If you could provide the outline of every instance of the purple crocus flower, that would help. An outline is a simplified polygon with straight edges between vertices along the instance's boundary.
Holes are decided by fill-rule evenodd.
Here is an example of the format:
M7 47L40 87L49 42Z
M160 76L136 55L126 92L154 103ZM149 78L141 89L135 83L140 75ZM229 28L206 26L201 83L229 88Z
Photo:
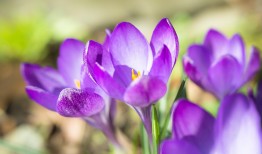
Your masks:
M26 87L26 91L29 97L36 102L46 108L67 117L80 117L95 127L99 129L115 144L117 144L115 137L113 124L113 117L115 105L114 100L104 93L102 89L97 85L91 77L85 63L83 63L83 53L85 49L85 45L80 41L73 39L66 39L60 47L60 51L57 63L58 67L58 70L48 67L42 67L38 65L26 63L22 64L21 69L22 74L27 85Z
M173 153L186 154L256 154L262 154L262 143L261 132L260 117L252 100L241 94L233 94L225 97L221 104L217 117L215 118L197 105L185 100L179 100L176 106L174 107L172 115L173 124L172 133L172 138L163 141L161 145L160 152L162 154L169 154Z
M206 36L203 44L195 44L191 45L188 49L188 53L183 57L183 61L184 69L189 78L198 85L204 89L214 94L217 98L221 100L225 95L230 94L235 92L244 84L251 79L258 70L260 66L260 61L259 54L258 50L252 46L250 58L248 64L246 59L244 42L239 34L235 34L231 39L227 39L224 35L214 30L210 30Z
M167 89L166 85L178 55L178 37L173 27L168 19L162 19L156 27L153 33L150 45L138 29L130 23L126 22L119 23L111 34L108 31L106 44L102 45L93 41L89 41L85 55L92 75L96 82L101 86L104 91L112 97L122 101L133 107L137 111L141 118L150 137L151 135L151 105L163 96L165 95Z

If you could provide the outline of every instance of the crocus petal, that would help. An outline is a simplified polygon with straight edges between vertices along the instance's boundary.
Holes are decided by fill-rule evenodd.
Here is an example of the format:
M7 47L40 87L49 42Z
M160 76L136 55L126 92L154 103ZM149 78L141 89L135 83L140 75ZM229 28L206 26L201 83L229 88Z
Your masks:
M212 54L206 47L202 45L198 45L194 44L195 45L191 45L188 49L188 53L183 57L183 64L184 70L188 77L198 85L202 88L208 91L212 91L214 88L213 82L212 84L207 77L208 71L212 63Z
M165 140L161 143L160 148L160 154L202 154L194 144L192 144L186 140L180 140L172 139L168 139L170 140Z
M228 96L223 100L219 110L216 125L216 138L217 142L214 149L212 153L217 154L223 153L226 154L245 154L249 153L256 154L262 154L261 139L261 133L260 118L256 110L252 101L245 96L241 94L234 94L229 96Z
M227 48L227 41L228 41L226 37L217 31L213 29L212 29L210 30L209 30L206 36L204 41L204 45L212 52L214 60L215 59L221 59L219 58L227 53L226 46Z
M45 91L51 92L58 88L64 87L65 84L63 79L59 73L57 71L50 67L41 67L38 65L26 63L25 63L21 65L21 72L25 81L26 81L26 84L32 86L37 87L44 90Z
M107 71L111 76L113 76L114 70L114 66L112 62L111 56L109 52L109 47L111 39L111 33L107 28L106 33L106 37L104 41L103 46L104 51L103 52L103 58L102 65Z
M193 80L196 84L201 85L201 82L200 82L202 75L202 73L198 71L198 70L194 64L194 63L188 56L184 56L183 59L183 67L185 72L190 79Z
M58 97L58 95L56 95L47 91L44 91L44 90L37 87L31 86L27 86L26 89L26 91L29 97L34 101L44 107L50 110L55 111L56 111L56 104Z
M182 99L178 101L174 107L172 115L172 122L173 126L172 130L173 138L177 139L181 139L186 136L195 136L195 144L199 147L203 154L204 153L209 153L207 152L211 149L213 142L213 132L214 124L215 120L213 116L212 116L203 109L187 100Z
M123 95L125 90L126 89L109 75L107 71L105 71L103 67L101 67L97 62L94 68L94 72L93 76L96 82L107 94L113 98L123 100Z
M166 46L164 46L161 52L159 52L157 56L156 56L154 60L153 65L149 74L149 76L152 76L160 78L164 83L167 83L168 80L172 71L172 58L168 49Z
M130 67L121 65L117 65L119 66L115 66L115 70L113 76L114 80L115 80L124 87L128 87L129 85L132 81L132 69Z
M154 53L154 55L157 55L162 49L164 45L166 45L170 52L172 59L172 65L175 62L178 55L179 50L179 46L178 37L172 25L168 19L167 18L163 18L158 24L154 30L151 40L151 45L153 49Z
M254 47L252 47L251 52L250 59L248 64L245 70L245 78L244 83L248 81L253 77L254 77L255 73L257 73L259 71L260 67L260 57L258 49Z
M240 86L240 84L242 80L241 76L243 75L243 71L241 66L235 58L229 55L225 56L222 59L209 69L208 75L208 79L209 77L211 83L213 84L215 89L212 89L213 94L217 96L219 99L223 99L223 97L227 94L229 94L235 92ZM204 87L208 87L207 83Z
M104 67L110 75L112 75L114 71L114 69L110 55L110 53L100 44L92 40L87 43L86 49L84 53L84 63L85 61L88 65L89 69L91 72L92 74L93 68L95 65L95 63L97 63Z
M210 52L211 51L208 51L206 47L201 45L192 45L188 48L188 52L186 56L184 57L188 57L194 66L198 69L199 75L205 76L212 62L212 56Z
M91 75L88 68L87 64L86 63L82 65L81 68L82 68L81 71L81 75L80 86L79 88L83 89L87 89L95 91L95 90L99 88L99 87L94 80Z
M124 97L124 101L128 103L129 105L141 107L145 107L151 104L156 102L159 99L165 95L167 89L165 83L161 80L155 77L144 76L140 78L139 78L132 82L125 92Z
M136 27L135 28L132 24L125 22L123 22L116 26L116 27L112 33L109 48L109 50L112 56L112 60L114 65L126 65L136 70L142 72L147 69L148 61L148 53L150 50L149 45L144 37Z
M75 87L75 85L74 81L76 80L80 80L81 68L81 66L83 62L83 54L85 46L83 43L75 39L66 39L62 44L60 47L60 50L58 59L57 63L59 72L60 72L70 87Z
M104 109L105 104L103 99L100 95L87 91L79 89L69 88L65 88L60 94L57 103L57 112L62 115L64 116L71 117L86 117L94 115L100 112Z
M103 44L104 49L109 50L109 46L110 42L111 34L110 30L106 29L106 36L104 41Z
M240 64L244 67L245 65L245 48L243 40L239 34L235 34L229 41L228 44L227 53L231 55L237 59Z
M100 63L98 64L102 65L103 50L103 46L100 44L94 41L90 40L87 44L85 49L84 56L84 62L88 62L87 63L89 66L91 71L92 71L96 63Z
M109 51L104 49L103 52L102 65L107 71L110 75L114 75L113 74L115 70L113 69L115 69L113 64L112 61Z

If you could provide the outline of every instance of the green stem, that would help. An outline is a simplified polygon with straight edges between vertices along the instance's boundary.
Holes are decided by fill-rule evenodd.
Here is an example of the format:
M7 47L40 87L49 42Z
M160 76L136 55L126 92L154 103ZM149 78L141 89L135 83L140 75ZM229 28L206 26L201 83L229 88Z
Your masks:
M146 130L145 129L142 123L140 126L141 138L142 144L142 148L143 154L150 154L149 147L149 141Z

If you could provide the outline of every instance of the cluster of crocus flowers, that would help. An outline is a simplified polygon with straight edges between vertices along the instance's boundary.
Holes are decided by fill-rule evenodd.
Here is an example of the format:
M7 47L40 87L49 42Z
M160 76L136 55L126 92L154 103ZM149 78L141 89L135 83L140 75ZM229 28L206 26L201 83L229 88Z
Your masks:
M122 22L117 25L112 32L108 31L103 44L90 40L86 45L76 39L67 39L62 43L57 63L58 69L25 63L21 67L22 74L27 84L26 91L30 98L39 104L66 117L77 117L81 118L102 131L113 144L119 145L115 134L114 117L116 100L126 103L138 113L148 134L150 143L152 136L152 129L157 125L154 121L152 127L152 105L166 94L168 81L179 54L179 45L177 35L169 20L165 18L158 23L153 32L150 43L145 38L141 32L133 25L127 22ZM249 62L246 61L245 47L242 38L237 34L230 39L215 30L210 30L205 37L204 43L191 45L183 59L184 70L189 78L203 89L210 92L217 97L221 104L218 111L218 115L215 117L197 105L185 99L178 100L172 109L172 138L162 141L159 152L163 154L177 153L182 154L262 154L261 126L262 108L261 100L262 83L258 85L257 96L251 90L248 96L238 93L238 89L251 79L260 68L260 61L258 49L252 47ZM154 141L151 146L158 146L158 141ZM154 118L158 114L153 114L153 119L158 121L158 117ZM159 137L158 131L153 131L155 136ZM158 148L152 148L156 153ZM157 112L154 107L153 113Z
M184 154L248 154L246 153L255 154L262 154L262 145L260 116L252 100L243 94L235 93L227 96L223 99L216 118L211 115L197 105L192 103L187 100L179 100L173 110L172 117L173 126L172 129L172 138L162 142L160 150L162 154L171 154L175 153Z
M130 23L126 22L119 23L111 33L107 30L107 35L103 44L98 43L94 41L88 41L86 46L81 42L74 39L65 40L61 46L57 64L58 70L47 67L43 67L33 64L22 64L22 73L27 84L26 91L30 98L48 109L67 117L80 117L103 132L113 143L116 143L113 122L113 117L115 105L115 99L126 103L136 110L141 118L148 133L149 138L151 138L151 105L157 102L160 98L164 96L167 90L167 82L174 66L178 53L178 37L173 27L168 19L162 19L157 25L152 35L150 44L138 29Z
M262 110L261 105L261 82L258 86L257 95L253 95L253 91L249 91L249 97L237 92L244 84L251 79L260 68L260 59L258 50L253 47L251 53L249 62L246 64L245 46L241 37L237 34L228 40L225 36L214 30L210 30L207 34L203 45L193 45L189 47L188 52L183 59L184 69L189 78L199 86L215 95L220 101L220 106L216 118L209 113L198 106L185 99L178 101L173 108L172 117L172 135L171 139L164 140L161 145L160 154L167 154L175 153L186 154L244 154L248 153L253 154L262 154L261 117Z

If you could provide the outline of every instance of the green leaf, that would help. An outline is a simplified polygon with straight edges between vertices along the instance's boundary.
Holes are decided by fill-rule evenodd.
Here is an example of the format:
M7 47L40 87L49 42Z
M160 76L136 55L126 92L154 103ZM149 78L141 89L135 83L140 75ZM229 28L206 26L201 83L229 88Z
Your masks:
M186 98L186 92L185 85L187 78L185 77L183 77L183 79L181 83L178 91L174 101L172 101L174 102L170 104L172 105L167 108L168 109L169 109L166 115L165 114L165 118L163 126L161 128L160 139L162 139L166 137L167 129L168 124L169 124L171 112L172 111L172 107L174 103L175 102L180 98Z
M152 114L152 141L153 145L152 145L153 147L152 148L153 154L157 154L158 153L159 137L159 126L158 117L157 110L155 106L156 105L153 105Z

